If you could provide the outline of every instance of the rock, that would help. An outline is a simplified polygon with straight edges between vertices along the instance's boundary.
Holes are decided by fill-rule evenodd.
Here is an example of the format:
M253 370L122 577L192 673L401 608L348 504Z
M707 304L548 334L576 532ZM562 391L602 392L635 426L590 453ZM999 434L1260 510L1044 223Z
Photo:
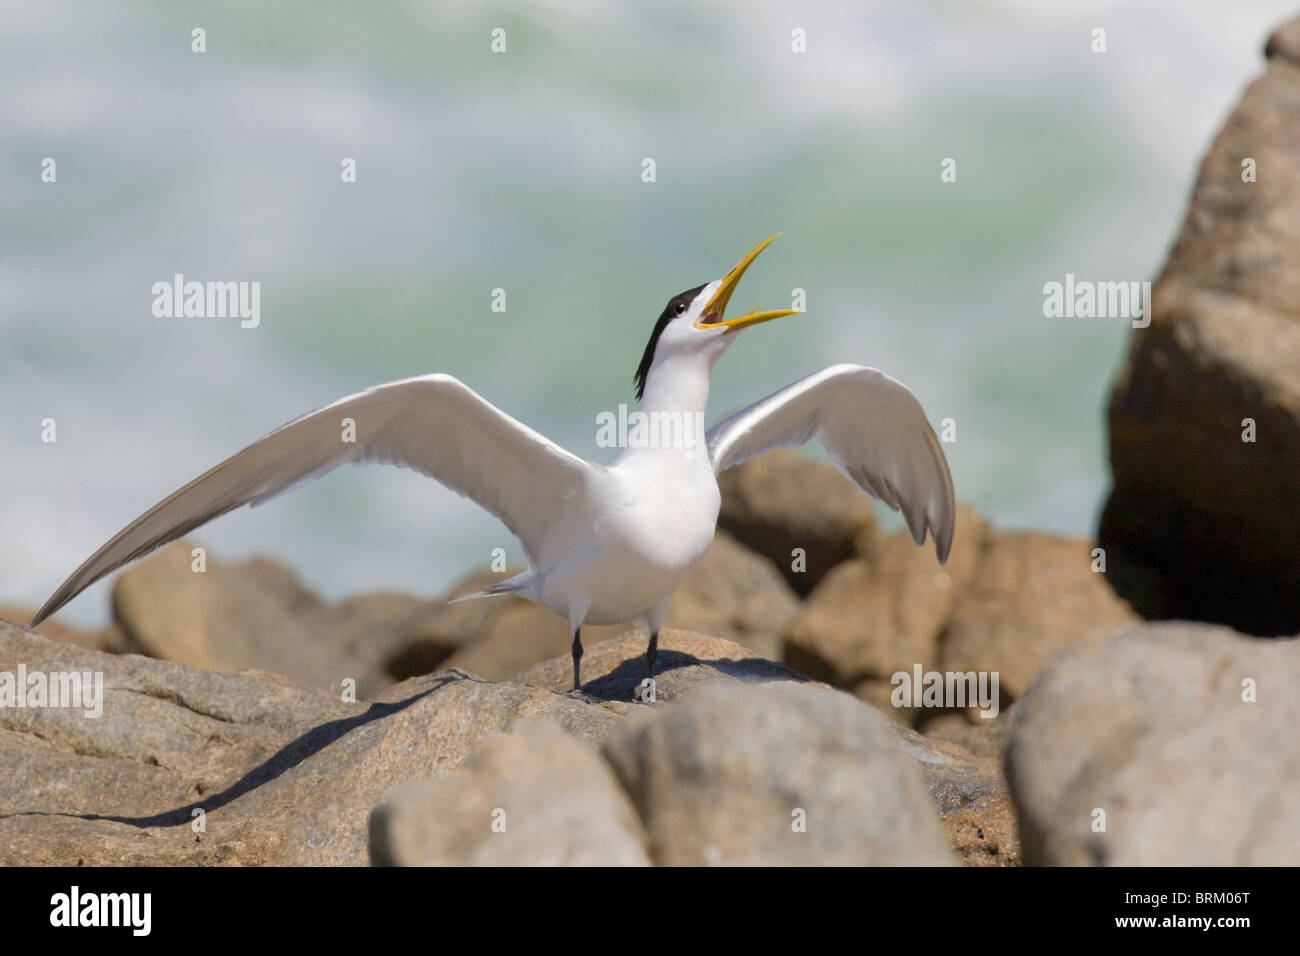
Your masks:
M884 717L848 695L808 685L780 683L754 686L724 685L708 687L669 707L646 711L607 741L602 751L630 796L647 830L652 860L662 865L771 864L865 865L876 864L939 865L952 863L944 833L916 766L902 754Z
M798 594L807 595L832 567L853 556L856 537L875 528L874 509L870 499L829 464L816 462L795 451L781 450L768 452L718 476L722 499L719 526L750 548L771 560ZM792 570L792 550L803 549L806 556L806 571Z
M998 672L1002 707L1024 694L1047 659L1070 644L1100 642L1137 618L1129 607L1112 592L1105 573L1093 572L1092 544L1041 533L1017 532L996 534L970 580L958 598L940 643L941 672Z
M1000 713L996 718L980 719L973 722L960 712L946 712L929 717L917 728L920 733L931 740L942 741L958 745L975 756L992 758L1001 761L1004 754L1011 724L1011 714L1016 710L1014 706Z
M481 739L460 772L434 780L411 781L401 786L373 811L370 820L371 862L381 865L445 866L453 865L528 866L649 866L641 823L614 776L599 755L550 723L529 721L508 736Z
M946 565L940 566L931 546L918 547L904 530L890 536L871 556L843 562L827 574L789 625L785 639L784 661L791 667L839 687L851 687L871 681L863 697L877 704L882 688L887 701L890 676L899 671L910 672L917 662L929 670L938 664L937 642L955 601L973 573L990 538L986 519L963 505L958 510L952 550Z
M951 742L928 740L900 727L893 734L897 747L920 767L947 832L953 849L966 865L1018 865L1020 855L1014 815L1001 769L1001 749L987 745L1007 724L1005 716L971 725L959 714L949 714L966 728L968 738L985 744L988 752L977 757ZM787 681L815 687L805 676L752 656L743 648L700 635L665 632L672 648L707 664L684 661L680 667L669 668L657 677L658 705L687 698L712 685L733 686L735 681ZM585 687L590 699L628 700L640 677L639 668L622 677L628 655L641 651L643 638L635 632L601 645L595 654L583 659L595 679ZM567 654L521 675L518 680L560 692L568 689L571 680L570 661ZM632 717L660 707L610 703ZM718 668L716 661L728 661L726 668ZM886 703L888 717L897 712ZM608 679L612 673L618 681L611 686Z
M656 663L656 700L662 702L677 700L709 683L792 681L805 683L810 679L782 665L762 658L747 648L731 642L695 633L665 629L661 632ZM646 674L645 662L646 636L633 630L617 639L606 641L589 649L582 658L583 690L590 699L631 702ZM521 673L514 678L515 682L560 693L568 691L572 685L572 665L567 647L564 654Z
M1292 797L1300 783L1300 749L1294 731L1300 723L1300 640L1258 641L1219 627L1183 623L1136 626L1101 644L1073 646L1053 660L1015 709L1006 759L1007 775L1019 816L1026 863L1052 865L1180 866L1300 865L1300 806ZM1243 701L1245 680L1253 680L1258 701ZM1106 832L1093 831L1102 810Z
M345 677L356 681L359 695L366 698L391 682L378 666L384 654L377 634L359 655L355 634L334 626L332 610L301 585L290 568L266 558L256 557L244 563L224 563L207 553L203 573L193 571L192 542L180 541L121 573L113 586L114 613L129 649L156 658L224 672L235 672L249 668L285 675L323 689L339 690ZM367 617L354 607L344 615ZM373 625L373 608L364 624Z
M912 726L924 717L924 709L906 706L901 707L895 706L892 696L896 686L888 679L867 679L856 684L849 690L854 696L873 707L891 720L906 726Z
M109 653L120 653L126 650L125 637L115 623L102 628L80 628L67 625L53 619L46 619L34 631L53 641L71 643ZM36 613L36 609L12 604L0 604L0 620L12 623L24 629Z
M469 606L472 602L450 605L443 599L431 601L404 594L391 592L375 592L358 596L326 609L317 625L320 630L337 635L335 639L346 654L355 660L364 661L379 687L398 680L431 672L459 648L466 638L463 634L446 625L450 610ZM505 575L488 573L485 577L499 579Z
M255 558L245 564L227 564L205 554L203 572L194 571L193 542L181 540L119 574L112 589L114 613L132 651L208 669L232 672L251 667L292 676L327 689L347 675L334 646L319 646L314 654L305 653L314 637L301 618L321 610L320 600L302 587L288 568L266 558Z
M1219 622L1256 635L1288 635L1300 631L1300 447L1300 230L1300 61L1297 57L1299 18L1281 26L1268 43L1268 69L1248 89L1203 160L1186 220L1154 289L1151 325L1132 331L1128 353L1114 384L1109 407L1110 455L1114 483L1100 522L1099 541L1107 551L1114 587L1145 615ZM1255 175L1243 178L1246 159L1254 160ZM1243 440L1249 421L1253 422L1254 441Z
M708 552L674 594L663 626L679 630L690 630L742 645L768 660L780 660L782 635L799 608L799 598L772 563L740 544L726 532L719 529Z
M695 630L744 645L762 657L778 658L782 631L799 606L797 597L769 562L743 547L721 530L703 559L673 595L663 628ZM573 637L566 622L548 610L517 598L497 598L465 604L499 604L493 612L480 619L480 633L444 662L442 666L463 668L489 680L504 680L536 664L569 653ZM628 632L631 622L583 628L583 651ZM642 646L639 654L644 654L648 634L640 631ZM589 658L583 657L584 671Z
M1300 66L1300 16L1279 26L1268 39L1265 49L1266 56L1270 58L1275 57L1284 58L1295 64Z
M1015 810L1001 766L1001 756L976 756L952 742L926 737L898 724L891 724L899 746L920 768L931 796L936 804L953 850L965 866L1015 866L1021 864L1021 851Z
M505 680L539 662L569 654L573 638L566 622L548 609L518 598L493 598L471 603L486 604L496 602L501 605L487 619L480 634L447 659L445 666L463 669L493 681ZM584 653L625 631L625 625L583 628ZM570 686L573 681L570 666Z
M82 710L47 708L0 709L0 761L6 768L0 784L0 865L364 864L368 858L367 820L372 806L401 782L456 771L480 738L509 731L520 720L548 719L593 748L621 721L617 711L516 684L489 684L461 672L442 672L392 686L372 703L348 703L329 693L272 675L228 675L132 655L111 655L51 641L0 623L0 672L86 670L104 674L103 717L87 718ZM201 832L192 812L203 809Z
M355 680L358 696L368 699L397 680L434 670L477 634L476 628L495 610L479 602L447 603L392 593L370 593L330 606L304 587L288 567L261 556L242 563L223 563L208 552L204 573L192 570L192 541L176 543L123 572L114 584L114 609L126 649L158 658L231 673L250 668L283 674L324 689L339 690L345 677ZM452 594L467 593L506 575L484 573L463 582Z
M384 664L385 672L399 679L431 672L440 667L461 667L454 658L457 652L480 640L495 619L505 613L536 607L518 597L508 596L453 602L455 598L481 591L486 585L514 575L524 569L513 567L504 572L480 571L467 576L453 585L443 597L430 603L430 615L424 627L390 652ZM493 674L493 661L484 655L479 661L470 660L463 668L487 679L495 679L509 674Z

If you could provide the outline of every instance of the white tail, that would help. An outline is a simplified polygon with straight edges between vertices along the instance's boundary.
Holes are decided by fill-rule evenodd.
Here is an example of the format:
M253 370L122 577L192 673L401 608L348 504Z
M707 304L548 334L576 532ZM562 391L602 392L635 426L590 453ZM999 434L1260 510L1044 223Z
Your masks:
M457 597L448 601L449 604L464 601L482 598L502 596L527 590L532 582L533 575L532 571L526 571L509 579L491 584L481 591Z

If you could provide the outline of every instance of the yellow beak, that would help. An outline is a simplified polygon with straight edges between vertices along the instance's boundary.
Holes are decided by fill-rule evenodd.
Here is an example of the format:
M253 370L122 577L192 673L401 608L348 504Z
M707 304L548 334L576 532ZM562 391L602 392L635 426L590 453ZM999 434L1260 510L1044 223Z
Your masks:
M760 311L756 308L747 314L727 319L723 317L729 300L744 273L763 250L778 237L779 233L765 239L757 245L723 278L719 287L696 321L695 327L701 329L725 328L727 334L743 328L789 315L801 314L800 310L780 310Z

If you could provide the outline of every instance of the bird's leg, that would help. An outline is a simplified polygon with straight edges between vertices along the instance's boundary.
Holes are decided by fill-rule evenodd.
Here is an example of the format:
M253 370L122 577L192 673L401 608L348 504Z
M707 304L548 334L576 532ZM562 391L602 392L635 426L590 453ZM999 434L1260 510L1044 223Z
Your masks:
M583 652L580 637L580 628L574 629L574 638L572 646L572 653L574 676L574 682L573 689L578 690L580 686L580 662Z
M653 681L654 673L654 666L657 653L657 645L659 634L658 629L655 629L650 636L646 657L648 670L648 677Z

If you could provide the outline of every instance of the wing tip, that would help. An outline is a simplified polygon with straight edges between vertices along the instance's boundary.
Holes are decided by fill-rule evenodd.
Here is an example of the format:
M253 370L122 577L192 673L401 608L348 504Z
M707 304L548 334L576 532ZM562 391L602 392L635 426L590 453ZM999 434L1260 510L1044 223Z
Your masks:
M953 536L953 528L950 526L938 534L932 533L936 554L938 561L941 566L945 565L950 555Z
M56 603L53 595L36 613L27 626L27 630L33 630L60 609L62 602Z

